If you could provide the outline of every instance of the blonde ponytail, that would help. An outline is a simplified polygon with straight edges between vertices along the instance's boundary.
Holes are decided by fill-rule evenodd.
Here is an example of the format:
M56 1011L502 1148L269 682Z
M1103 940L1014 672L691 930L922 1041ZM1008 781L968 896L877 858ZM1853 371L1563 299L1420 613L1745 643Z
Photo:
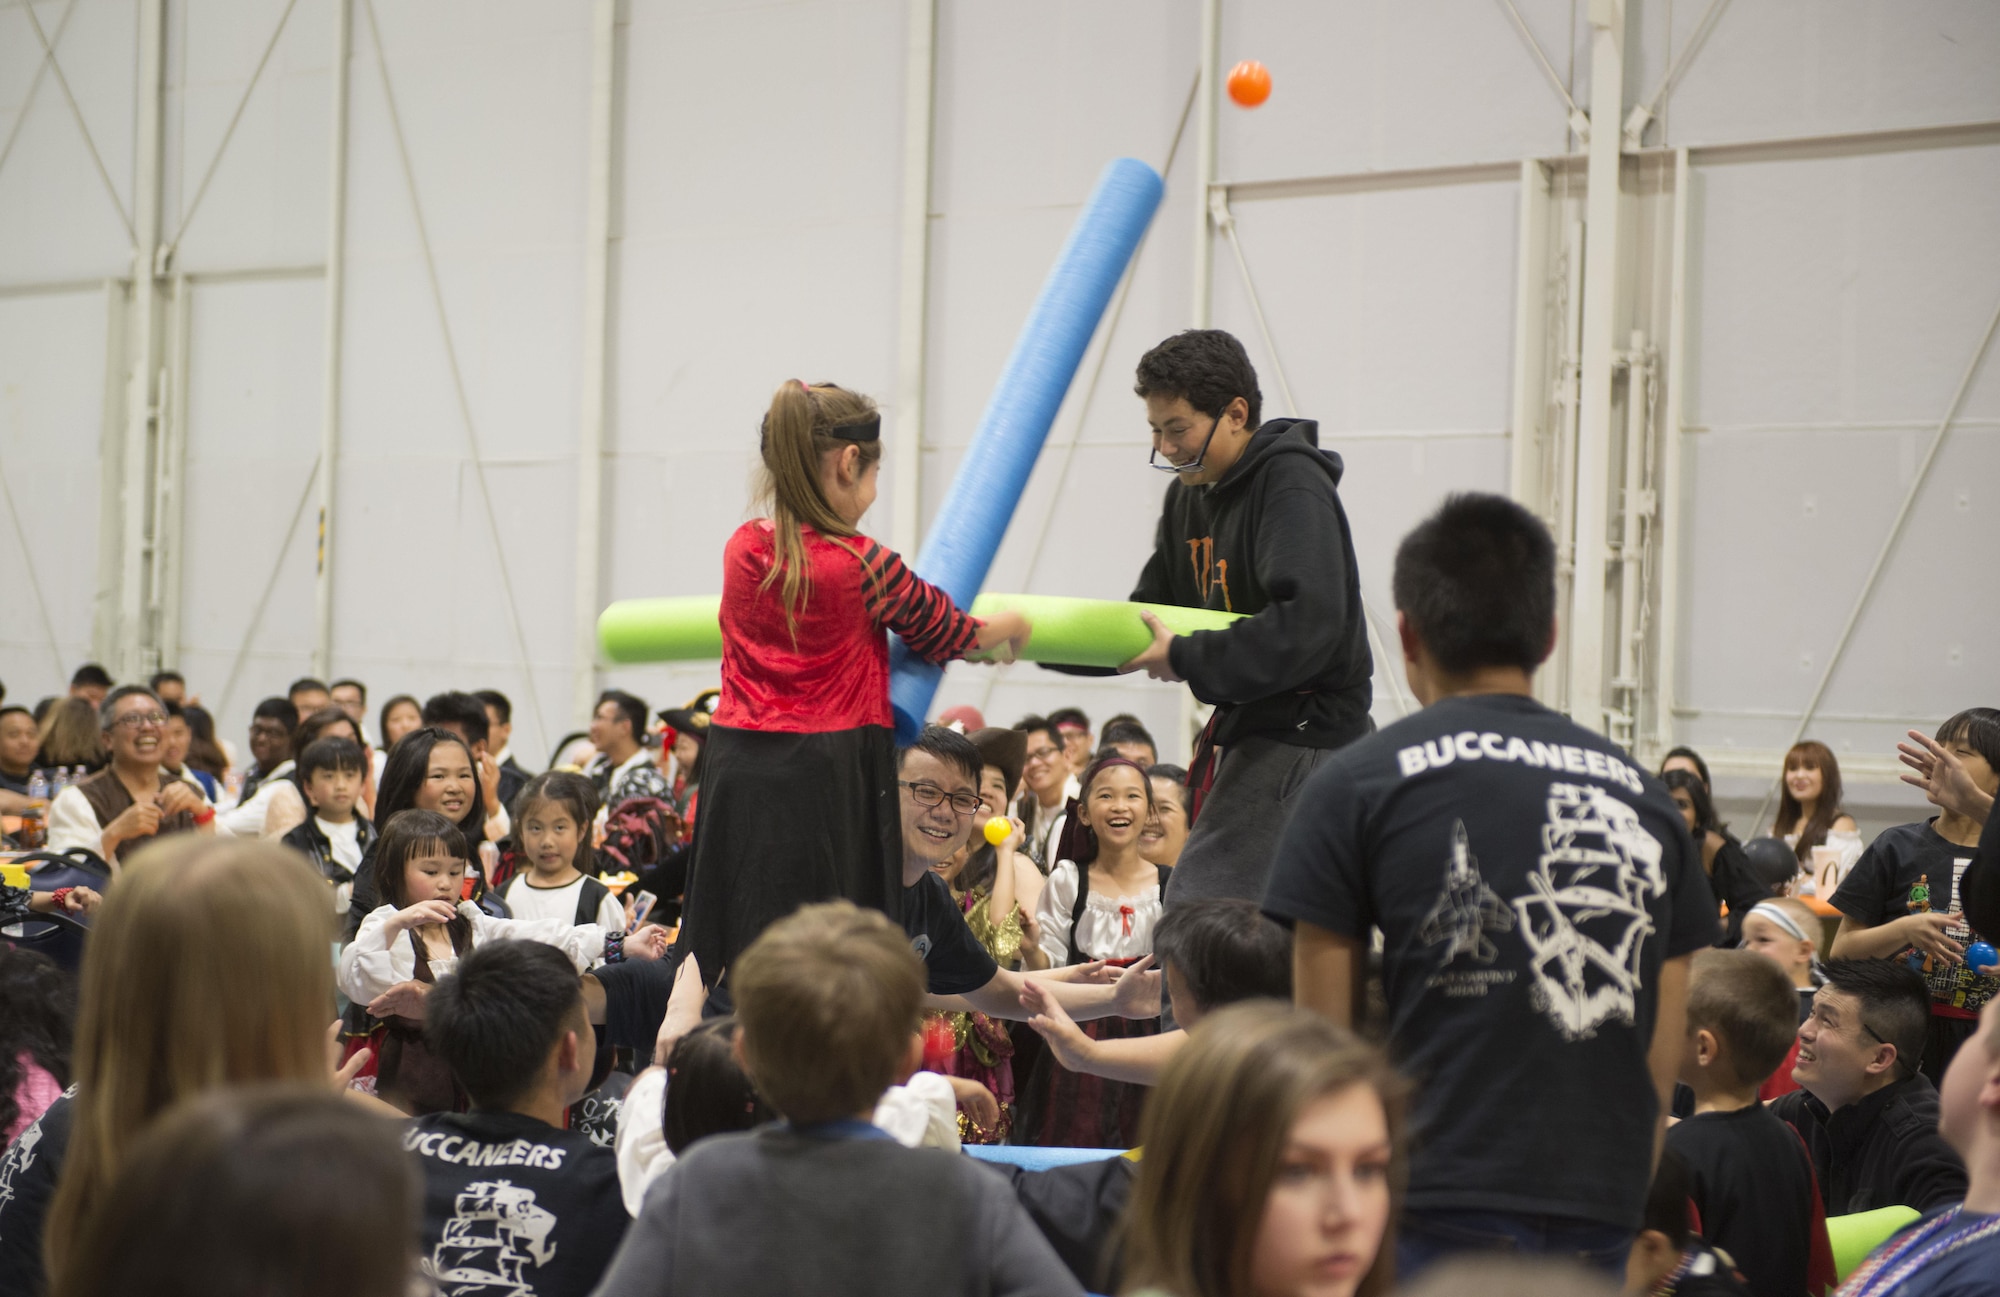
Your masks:
M809 387L798 380L786 380L775 393L763 424L757 491L758 504L768 510L774 525L774 561L759 590L779 582L788 625L796 634L796 616L811 597L811 576L802 533L806 526L831 539L850 537L856 532L840 518L826 498L820 480L820 466L826 453L852 445L859 446L864 467L881 457L881 440L855 441L832 436L832 429L852 427L877 416L873 400L829 383Z

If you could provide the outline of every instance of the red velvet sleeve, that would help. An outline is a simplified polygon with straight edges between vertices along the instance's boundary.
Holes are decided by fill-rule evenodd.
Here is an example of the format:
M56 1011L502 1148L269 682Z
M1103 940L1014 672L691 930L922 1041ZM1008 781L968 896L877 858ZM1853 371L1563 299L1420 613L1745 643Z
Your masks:
M866 537L857 537L857 550L865 568L864 589L869 613L876 623L897 634L914 654L927 661L940 664L962 656L974 646L980 623L957 608L945 592L916 576L896 553Z

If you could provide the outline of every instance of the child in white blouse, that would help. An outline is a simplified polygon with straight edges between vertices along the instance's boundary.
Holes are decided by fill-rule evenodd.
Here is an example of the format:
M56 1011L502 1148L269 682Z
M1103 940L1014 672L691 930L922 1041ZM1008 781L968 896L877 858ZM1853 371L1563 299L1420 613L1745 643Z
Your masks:
M1083 774L1076 810L1064 828L1062 846L1036 907L1032 947L1023 942L1024 967L1070 966L1099 959L1126 962L1149 957L1169 868L1144 859L1139 842L1153 809L1153 788L1142 767L1127 758L1109 755L1094 762ZM1135 1141L1144 1087L1098 1076L1069 1072L1051 1055L1042 1056L1022 1090L1016 1128L1020 1142L1048 1145L1130 1148ZM1160 1019L1118 1019L1090 1022L1082 1028L1094 1041L1157 1035Z
M1099 759L1085 772L1072 827L1066 826L1057 859L1035 908L1036 952L1023 951L1025 966L1041 969L1098 960L1131 960L1151 952L1153 926L1158 922L1167 869L1142 858L1139 842L1153 808L1152 787L1143 770L1131 760L1116 756Z
M375 856L376 884L384 903L365 917L355 937L341 953L337 980L342 993L382 1022L370 1034L377 1037L390 1022L420 1019L422 999L438 978L452 971L459 956L487 940L532 939L557 947L583 972L599 961L658 958L664 946L664 930L650 926L630 938L595 924L574 925L556 920L510 920L491 917L462 897L469 845L457 826L438 813L414 809L397 813L386 826Z

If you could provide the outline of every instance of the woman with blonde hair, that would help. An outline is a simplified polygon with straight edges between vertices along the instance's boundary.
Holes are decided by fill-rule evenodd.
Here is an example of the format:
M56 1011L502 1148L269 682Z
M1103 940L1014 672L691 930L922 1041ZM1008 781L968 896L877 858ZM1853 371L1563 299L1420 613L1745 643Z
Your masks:
M1230 1006L1204 1018L1166 1068L1143 1120L1144 1151L1126 1221L1126 1293L1160 1297L1369 1297L1387 1293L1394 1280L1392 1232L1404 1185L1404 1088L1380 1051L1312 1013L1282 1003L1259 1001Z
M1779 807L1770 833L1792 847L1802 870L1814 876L1820 894L1828 897L1860 856L1863 846L1855 820L1842 809L1842 783L1838 762L1830 748L1814 739L1794 744L1784 758ZM1815 858L1817 848L1828 848L1828 854Z
M266 1080L346 1086L331 1068L329 1029L334 1010L324 884L301 857L274 844L229 838L185 837L160 842L136 853L99 909L83 960L72 1062L73 1086L8 1149L0 1173L0 1295L41 1293L76 1256L83 1215L108 1191L133 1141L176 1101L219 1087Z

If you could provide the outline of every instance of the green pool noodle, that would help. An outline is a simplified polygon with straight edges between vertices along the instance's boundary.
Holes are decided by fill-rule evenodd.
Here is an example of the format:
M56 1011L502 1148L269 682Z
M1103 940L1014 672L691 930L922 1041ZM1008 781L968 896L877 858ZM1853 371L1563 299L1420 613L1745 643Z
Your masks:
M1825 1221L1837 1275L1842 1282L1877 1248L1920 1215L1916 1209L1903 1205L1893 1205L1868 1211L1827 1217Z
M1173 606L1019 594L985 594L976 599L972 611L980 617L1007 610L1025 614L1034 626L1022 660L1072 666L1118 667L1143 650L1152 638L1139 613L1151 610L1176 635L1224 628L1242 615ZM718 595L624 600L611 604L599 618L599 640L606 657L614 663L715 660L721 656Z

